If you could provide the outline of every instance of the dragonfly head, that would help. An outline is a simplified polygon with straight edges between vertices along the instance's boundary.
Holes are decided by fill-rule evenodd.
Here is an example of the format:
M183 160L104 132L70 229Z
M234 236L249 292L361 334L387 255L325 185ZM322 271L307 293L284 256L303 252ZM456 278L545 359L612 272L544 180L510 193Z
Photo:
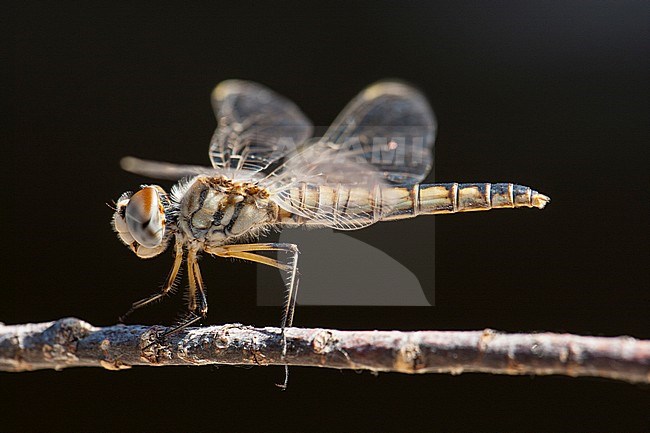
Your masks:
M169 242L170 235L167 225L166 213L171 209L167 193L158 185L143 185L140 190L135 193L128 192L123 194L117 201L113 218L113 226L121 241L130 248L137 255L142 258L150 258L158 255L166 249Z

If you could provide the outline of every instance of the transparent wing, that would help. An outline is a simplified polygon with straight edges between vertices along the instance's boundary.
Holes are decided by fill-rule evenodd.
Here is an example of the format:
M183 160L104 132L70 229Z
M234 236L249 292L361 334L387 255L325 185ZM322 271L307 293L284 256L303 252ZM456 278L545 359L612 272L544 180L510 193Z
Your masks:
M358 160L346 154L330 148L313 145L291 156L283 165L281 171L273 172L259 182L271 193L271 199L285 210L308 219L313 223L328 227L346 230L358 229L369 225L377 221L372 209L366 208L360 201L352 199L367 192L366 197L388 184L386 180L364 160ZM334 195L336 199L330 199ZM342 200L345 204L341 205Z
M416 183L425 178L432 165L432 150L435 133L435 118L426 98L414 88L401 82L383 81L370 86L352 100L321 139L290 156L284 163L264 179L276 203L286 210L326 226L339 229L357 229L373 223L378 219L374 208L368 206L368 200L348 199L357 196L373 196L372 202L381 201L381 192L392 183ZM335 200L296 200L296 189L307 190L330 191L336 196ZM339 197L346 197L344 207L339 206Z
M311 123L295 104L264 86L250 81L228 80L217 85L212 94L212 105L219 125L212 138L209 153L213 167L224 169L260 171L292 152L311 136L313 128Z
M436 119L425 95L406 83L395 81L380 81L366 88L350 102L321 139L321 146L328 146L361 157L377 170L391 183L412 184L422 181L427 175L432 167L433 157L432 151L436 132Z
M121 168L129 172L151 178L160 179L177 180L186 177L194 176L200 174L206 174L214 176L220 174L227 174L224 170L217 169L209 167L190 165L182 165L165 162L146 160L129 156L121 159L120 162Z

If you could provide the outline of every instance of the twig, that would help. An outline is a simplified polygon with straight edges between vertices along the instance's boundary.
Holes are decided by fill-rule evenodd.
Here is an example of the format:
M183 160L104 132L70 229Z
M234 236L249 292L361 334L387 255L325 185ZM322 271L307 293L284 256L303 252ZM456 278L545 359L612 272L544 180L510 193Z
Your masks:
M282 340L278 328L254 328L238 324L187 329L167 338L161 345L156 336L168 329L163 327L129 326L121 325L99 328L74 318L66 318L54 322L8 326L0 325L0 370L17 372L41 369L61 369L70 367L95 366L116 370L138 365L154 366L223 364L236 365L290 365L408 373L446 373L479 372L514 375L543 375L594 376L636 383L650 383L650 342L629 337L588 337L565 334L540 333L536 334L506 334L487 329L482 331L349 331L291 328L286 330L288 349L286 359L282 359Z

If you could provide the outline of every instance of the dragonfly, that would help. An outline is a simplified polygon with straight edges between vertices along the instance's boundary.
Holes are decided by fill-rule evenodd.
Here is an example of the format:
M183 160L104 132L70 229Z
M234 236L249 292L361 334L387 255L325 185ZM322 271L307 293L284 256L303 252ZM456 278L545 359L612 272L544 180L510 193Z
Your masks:
M357 230L379 222L431 215L506 208L543 208L551 199L529 187L510 183L447 183L421 184L433 165L433 147L437 126L435 117L426 97L414 87L402 81L385 80L370 85L353 98L322 137L312 138L313 124L294 103L261 84L240 80L228 80L216 85L211 98L218 126L209 145L210 167L183 165L126 157L121 160L122 169L139 175L179 181L168 192L156 184L141 185L139 191L123 193L116 202L112 223L119 239L140 258L152 258L172 246L174 254L172 269L161 290L132 304L128 314L165 297L174 290L179 271L185 261L188 279L188 316L172 332L200 321L208 312L206 291L197 260L202 253L218 257L239 259L278 268L285 276L286 294L281 323L281 332L292 325L299 283L298 264L299 249L296 244L256 241L271 230L289 227L324 227L341 230Z

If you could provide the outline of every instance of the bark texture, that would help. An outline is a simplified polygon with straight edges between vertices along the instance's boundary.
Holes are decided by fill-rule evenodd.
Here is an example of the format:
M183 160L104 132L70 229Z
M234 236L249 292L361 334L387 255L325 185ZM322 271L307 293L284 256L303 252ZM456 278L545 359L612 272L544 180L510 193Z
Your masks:
M543 375L592 376L637 383L650 383L650 342L629 337L594 337L550 333L516 334L501 333L488 329L477 331L344 331L328 329L312 329L290 328L286 330L287 358L282 358L282 339L278 328L255 328L238 324L187 329L167 337L162 342L158 337L168 329L160 326L122 325L98 328L76 318L66 318L52 322L8 326L0 325L0 370L16 372L44 369L61 369L73 367L102 367L113 371L136 366L198 365L217 364L242 365L290 365L406 373L450 373L477 372L514 375Z

